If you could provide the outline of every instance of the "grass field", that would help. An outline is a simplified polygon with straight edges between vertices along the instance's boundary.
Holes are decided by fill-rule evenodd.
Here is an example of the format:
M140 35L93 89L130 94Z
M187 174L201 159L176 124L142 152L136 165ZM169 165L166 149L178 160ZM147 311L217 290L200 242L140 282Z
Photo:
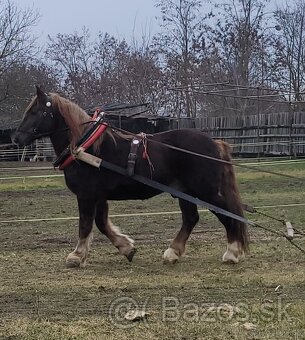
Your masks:
M132 263L120 256L110 242L95 229L95 236L86 268L68 269L65 264L65 257L75 247L77 240L77 219L34 221L38 219L77 217L76 200L65 187L63 177L31 178L26 176L51 174L56 175L61 174L52 170L4 171L5 166L14 167L21 164L1 163L0 182L0 339L209 339L305 339L305 256L285 240L260 229L250 228L251 249L245 260L236 265L222 264L221 258L226 246L224 229L212 214L204 211L199 212L201 218L188 243L186 255L176 265L165 265L162 261L162 254L180 227L180 216L177 201L165 194L147 201L112 202L110 212L113 222L134 239L138 250ZM302 181L246 170L237 169L238 181L243 201L260 208L259 211L292 221L297 228L305 233L304 190L305 162L264 166L264 168L300 177ZM284 230L281 224L264 216L247 214L247 217L276 230ZM123 319L126 312L136 308L146 312L146 319L134 322ZM294 241L305 248L305 236L297 235ZM174 213L157 215L144 215L148 213L169 211ZM2 179L9 176L18 177L10 180ZM135 214L126 217L121 214ZM32 167L33 163L25 165Z

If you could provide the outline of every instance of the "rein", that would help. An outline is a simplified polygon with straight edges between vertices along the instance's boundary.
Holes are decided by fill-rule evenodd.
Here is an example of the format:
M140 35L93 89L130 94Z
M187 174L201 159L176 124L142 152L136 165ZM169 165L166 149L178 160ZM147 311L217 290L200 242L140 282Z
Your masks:
M275 235L283 237L288 240L291 244L304 254L305 254L305 250L293 241L293 229L292 225L288 222L286 222L287 230L287 234L261 225L256 222L249 220L242 216L237 215L205 201L199 199L183 192L177 190L171 187L158 182L143 176L137 174L133 174L130 178L145 185L149 186L161 192L166 192L170 194L174 197L179 198L208 209L220 214L242 222L255 227L262 229L271 233ZM74 151L74 157L99 169L104 168L111 171L124 176L129 176L128 170L90 154L84 152L83 148L79 148ZM243 204L243 208L250 207Z
M286 224L287 234L261 225L242 216L230 212L212 204L175 189L171 187L158 182L130 171L130 169L125 169L112 163L108 162L93 155L86 153L85 150L91 146L102 134L110 126L103 121L104 112L100 112L95 117L93 121L93 125L85 134L77 144L74 150L71 151L69 145L53 164L55 168L57 165L61 171L76 159L78 159L99 169L104 168L121 175L126 176L136 181L153 188L161 192L166 192L170 194L174 197L180 198L192 203L206 208L220 214L242 222L269 232L275 235L283 237L287 240L300 251L305 255L305 250L293 241L293 228L290 222L286 222L282 220L279 221ZM138 141L142 140L144 144L148 141L161 144L179 151L231 165L239 165L231 162L193 152L149 139L146 135L137 135L119 128L111 127L111 128L134 136ZM259 213L249 205L242 204L244 210L254 213L255 212ZM282 176L282 174L271 172L267 172L274 174ZM296 179L294 176L284 176L288 177ZM245 168L252 169L252 167L247 167ZM257 171L261 171L256 168L254 168ZM146 147L145 152L147 153ZM263 172L267 171L261 170Z
M147 141L157 144L160 144L174 150L182 152L188 154L211 160L230 165L250 170L257 172L265 173L297 180L303 182L305 181L301 178L290 175L285 174L267 170L261 169L257 168L259 167L254 167L242 164L213 157L207 155L201 154L188 150L184 149L165 143L164 143L145 137ZM123 129L111 126L111 129L120 131L120 132L134 136L138 136L138 135L128 131L124 130Z

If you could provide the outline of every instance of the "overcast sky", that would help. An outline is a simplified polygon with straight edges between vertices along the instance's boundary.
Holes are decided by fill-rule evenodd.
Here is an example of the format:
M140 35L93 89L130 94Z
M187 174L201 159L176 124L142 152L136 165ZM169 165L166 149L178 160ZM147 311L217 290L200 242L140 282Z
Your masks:
M31 7L36 9L40 12L41 18L33 33L39 36L39 40L41 44L46 43L48 34L54 37L58 33L73 33L76 31L80 32L84 26L89 29L93 38L100 31L104 33L108 33L120 39L124 38L129 42L133 36L138 39L143 35L146 37L153 35L157 30L159 26L155 17L160 17L160 10L154 6L157 0L13 0L20 8ZM285 0L270 0L269 9L274 9ZM220 0L210 0L211 3L220 2ZM206 10L208 0L204 4Z
M48 34L54 36L58 33L72 33L76 31L80 32L85 25L90 31L94 35L100 31L109 33L117 38L124 38L130 41L134 31L137 38L143 33L147 36L154 33L157 26L155 17L159 15L159 11L154 5L157 0L13 0L16 5L21 8L32 7L36 9L40 12L41 18L39 23L35 29L34 33L40 35L40 40L42 43L46 42Z

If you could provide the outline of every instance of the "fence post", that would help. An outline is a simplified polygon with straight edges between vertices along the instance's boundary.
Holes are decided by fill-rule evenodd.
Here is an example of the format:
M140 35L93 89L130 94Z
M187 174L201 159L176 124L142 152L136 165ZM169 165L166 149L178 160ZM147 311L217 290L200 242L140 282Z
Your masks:
M261 156L260 155L260 148L259 144L260 140L260 89L261 88L257 87L257 144L257 157Z
M289 109L289 155L291 159L293 156L293 151L292 130L293 122L294 118L295 106L294 104L290 102Z

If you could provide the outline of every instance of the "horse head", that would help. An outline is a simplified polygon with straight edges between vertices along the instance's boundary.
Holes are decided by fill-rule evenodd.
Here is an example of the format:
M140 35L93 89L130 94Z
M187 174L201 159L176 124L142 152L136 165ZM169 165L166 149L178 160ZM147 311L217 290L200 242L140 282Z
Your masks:
M25 111L23 118L16 131L13 135L12 139L14 143L20 146L24 146L28 145L35 140L42 137L47 136L54 132L57 126L57 121L54 112L54 108L52 102L52 98L40 89L40 87L36 86L36 95L31 102Z

